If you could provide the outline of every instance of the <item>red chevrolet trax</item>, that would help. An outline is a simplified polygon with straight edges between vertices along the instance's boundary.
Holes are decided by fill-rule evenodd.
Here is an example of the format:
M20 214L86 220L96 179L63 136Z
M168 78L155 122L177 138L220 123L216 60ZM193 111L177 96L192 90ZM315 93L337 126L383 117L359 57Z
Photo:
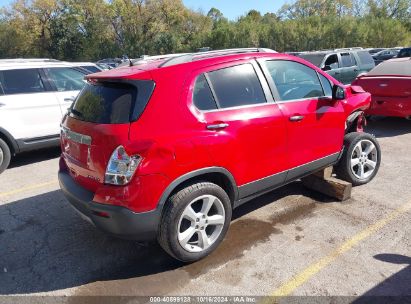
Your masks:
M234 49L182 55L117 69L87 76L88 84L82 91L63 120L61 127L62 156L60 160L59 181L64 194L75 209L106 233L123 238L142 241L156 239L169 254L184 262L196 261L208 255L221 243L228 229L233 209L256 197L328 166L335 164L337 175L355 185L365 184L374 178L379 168L381 155L379 145L374 137L361 131L364 122L363 111L369 107L371 96L359 87L343 86L324 72L302 59L263 49Z

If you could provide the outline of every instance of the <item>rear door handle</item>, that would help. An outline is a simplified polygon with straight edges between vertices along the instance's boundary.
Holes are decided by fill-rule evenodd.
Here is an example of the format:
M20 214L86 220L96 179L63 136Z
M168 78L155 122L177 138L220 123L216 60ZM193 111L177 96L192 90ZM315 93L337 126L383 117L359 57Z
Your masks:
M218 124L213 124L207 125L207 129L210 130L217 130L224 129L230 125L226 123L216 123Z
M0 102L0 107L2 107L6 105L2 103L1 104Z
M292 122L296 122L301 121L304 119L304 116L300 115L295 115L297 116L292 116L288 119Z

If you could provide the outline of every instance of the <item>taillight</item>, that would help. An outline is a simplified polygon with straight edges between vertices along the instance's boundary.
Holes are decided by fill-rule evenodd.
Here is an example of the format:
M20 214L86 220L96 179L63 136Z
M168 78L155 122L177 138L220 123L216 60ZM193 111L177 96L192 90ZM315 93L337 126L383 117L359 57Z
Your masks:
M141 157L138 155L129 156L126 152L123 146L119 146L113 152L108 163L105 175L105 183L109 184L118 185L124 185L128 184L131 180L137 168L141 161Z

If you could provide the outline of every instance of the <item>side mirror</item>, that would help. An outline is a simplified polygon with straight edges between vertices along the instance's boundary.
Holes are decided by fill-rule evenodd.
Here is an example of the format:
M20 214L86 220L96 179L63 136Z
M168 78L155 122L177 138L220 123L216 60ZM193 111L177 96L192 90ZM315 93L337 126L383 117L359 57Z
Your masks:
M338 85L334 85L333 88L332 92L332 96L333 100L342 100L346 99L346 93L344 88Z
M332 70L331 66L329 65L327 65L323 67L322 70L324 71L328 71Z

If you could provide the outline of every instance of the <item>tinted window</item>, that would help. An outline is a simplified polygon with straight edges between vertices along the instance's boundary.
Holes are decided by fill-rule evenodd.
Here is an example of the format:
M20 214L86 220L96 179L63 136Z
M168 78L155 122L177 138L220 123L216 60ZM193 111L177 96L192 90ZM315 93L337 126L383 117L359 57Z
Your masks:
M105 124L111 123L112 124L128 123L131 119L131 115L137 95L137 88L131 85L125 84L87 84L78 97L71 110L70 116L71 116L84 121Z
M44 92L45 90L44 85L41 79L38 69L18 69L16 70L6 70L0 71L0 94L22 94L31 93Z
M374 64L374 61L372 57L368 52L364 51L359 51L361 52L357 52L357 54L359 58L361 63L365 65L368 64Z
M402 49L399 53L398 57L401 58L407 57L411 57L411 48L409 49Z
M325 96L316 71L302 64L291 61L283 61L279 60L277 61L270 61L266 62L267 68L276 86L282 100L292 100Z
M194 90L193 98L194 104L199 110L212 110L217 109L217 106L213 97L212 92L204 75L200 75L197 79L195 83Z
M256 104L265 103L266 101L261 85L252 64L244 64L219 70L208 73L209 79L216 95L217 101L221 108L228 108L232 107Z
M320 78L321 83L324 91L324 95L327 96L332 96L332 85L330 81L324 76L320 74L318 74Z
M342 66L345 67L350 67L355 66L355 62L353 61L353 57L348 53L342 53L341 56L342 62Z
M84 76L85 74L79 71L69 68L48 68L46 70L50 78L54 83L58 91L73 91L80 90L85 86Z

